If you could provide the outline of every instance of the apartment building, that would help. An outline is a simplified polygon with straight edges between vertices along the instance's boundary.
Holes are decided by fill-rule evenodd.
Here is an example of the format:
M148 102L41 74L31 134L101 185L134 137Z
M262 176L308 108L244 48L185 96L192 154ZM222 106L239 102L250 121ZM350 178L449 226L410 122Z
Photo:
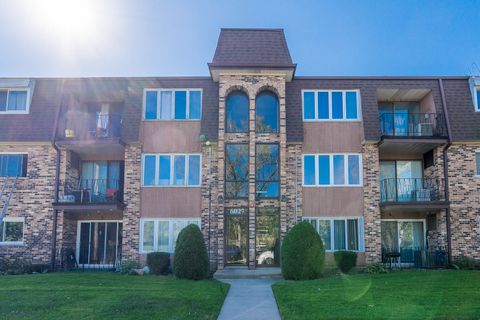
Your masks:
M113 267L122 260L135 260L144 263L147 252L159 251L173 252L179 231L191 222L200 226L204 234L213 271L233 264L255 268L279 264L281 242L288 230L298 221L307 220L315 227L324 241L328 260L336 250L356 250L360 266L398 257L401 263L417 266L434 266L463 255L480 259L480 77L307 77L296 75L283 31L279 29L222 29L207 77L0 79L0 258L20 258L66 266L71 255L83 267Z

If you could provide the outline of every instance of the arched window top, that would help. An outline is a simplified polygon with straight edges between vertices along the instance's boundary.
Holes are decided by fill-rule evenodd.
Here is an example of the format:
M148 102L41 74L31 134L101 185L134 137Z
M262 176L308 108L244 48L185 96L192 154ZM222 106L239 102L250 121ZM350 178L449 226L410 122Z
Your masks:
M249 119L249 101L248 97L244 92L239 90L235 90L228 95L226 101L226 125L225 130L229 133L241 133L248 132L249 126L248 127Z
M270 91L263 91L257 95L256 100L256 132L263 133L277 133L279 126L279 103L276 94Z

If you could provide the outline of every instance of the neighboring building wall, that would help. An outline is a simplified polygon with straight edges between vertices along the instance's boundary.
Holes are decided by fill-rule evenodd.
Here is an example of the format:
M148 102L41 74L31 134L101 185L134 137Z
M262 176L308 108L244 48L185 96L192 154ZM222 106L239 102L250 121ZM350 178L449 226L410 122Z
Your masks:
M54 190L56 153L51 145L31 144L25 145L0 145L0 152L24 153L28 153L27 173L27 177L23 178L19 178L12 198L7 211L6 217L22 217L25 219L24 224L24 241L23 245L0 245L0 258L11 258L28 259L36 262L49 263L51 252L51 244L53 213L52 204L54 200ZM5 178L0 178L0 185L2 185Z
M476 174L476 169L475 152L480 149L480 144L453 144L448 150L449 182L451 216L452 244L452 255L454 259L460 256L469 256L480 260L480 179Z

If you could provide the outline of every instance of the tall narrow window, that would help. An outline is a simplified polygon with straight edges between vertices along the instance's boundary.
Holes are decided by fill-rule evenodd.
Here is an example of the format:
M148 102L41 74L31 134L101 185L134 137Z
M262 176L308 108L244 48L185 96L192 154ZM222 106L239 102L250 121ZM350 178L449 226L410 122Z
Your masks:
M314 120L315 118L315 93L313 92L304 92L303 95L303 101L304 109L303 107L304 119L307 120Z
M304 175L304 185L314 185L316 184L315 179L315 156L313 155L306 155L305 154L303 163Z
M318 119L329 119L329 93L327 92L318 92Z
M226 118L225 131L229 133L243 133L248 132L249 124L249 101L247 95L241 91L234 91L228 95L226 102Z
M257 96L256 101L256 116L255 120L256 126L256 132L263 133L277 133L279 124L279 105L278 100L275 94L269 91L264 91Z
M276 144L258 144L256 152L256 189L257 197L279 197L279 146Z
M145 113L145 119L150 120L156 119L157 117L157 92L155 91L148 91L146 92Z
M479 176L480 176L480 152L476 152L476 175Z
M231 198L244 198L248 196L248 144L227 144L225 150L225 189L226 197Z
M186 91L176 91L175 94L175 119L184 120L182 119L187 119L187 111L186 107L187 101L187 96Z

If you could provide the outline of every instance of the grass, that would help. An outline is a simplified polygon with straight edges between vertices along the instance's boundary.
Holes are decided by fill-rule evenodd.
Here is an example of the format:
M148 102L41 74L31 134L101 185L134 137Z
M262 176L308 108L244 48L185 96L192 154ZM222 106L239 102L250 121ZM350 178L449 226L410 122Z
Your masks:
M474 271L433 270L431 271L401 271L384 274L371 275L363 274L338 276L309 281L282 281L272 287L283 319L480 319L480 272Z
M129 276L110 273L95 273L56 273L37 275L13 276L0 276L0 319L157 319L216 319L228 290L228 285L214 280L195 281L179 280L172 277L152 276Z

